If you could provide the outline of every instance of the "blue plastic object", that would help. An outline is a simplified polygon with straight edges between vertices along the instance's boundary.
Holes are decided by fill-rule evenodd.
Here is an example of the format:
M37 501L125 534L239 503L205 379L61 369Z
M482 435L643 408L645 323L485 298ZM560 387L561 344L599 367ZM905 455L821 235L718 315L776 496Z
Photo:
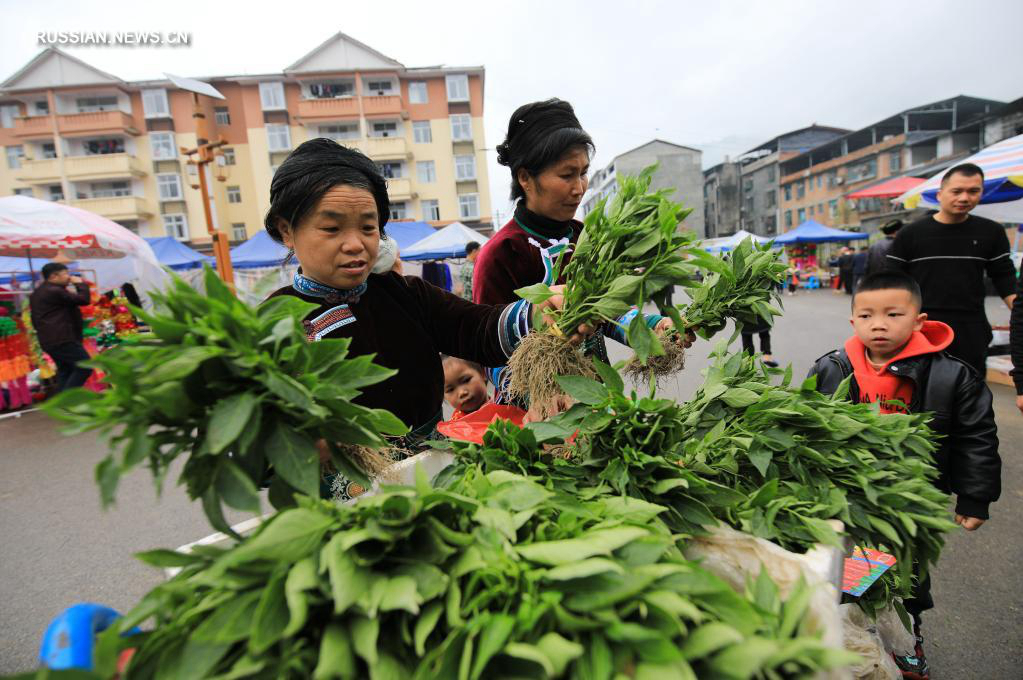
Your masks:
M55 618L50 624L44 634L40 654L40 662L45 667L56 670L71 669L91 670L93 663L92 654L96 635L106 629L121 615L111 608L96 604L83 603L71 606Z

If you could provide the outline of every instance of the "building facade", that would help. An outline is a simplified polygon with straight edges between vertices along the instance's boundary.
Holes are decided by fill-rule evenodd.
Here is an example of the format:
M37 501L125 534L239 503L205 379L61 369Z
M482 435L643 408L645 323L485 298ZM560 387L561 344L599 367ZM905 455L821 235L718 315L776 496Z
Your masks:
M326 137L361 150L376 162L388 180L392 220L422 220L439 227L457 220L484 231L492 229L483 123L484 68L409 68L340 32L281 72L256 76L225 76L204 79L226 98L200 97L210 139L226 141L209 178L214 226L240 242L260 230L269 204L269 187L275 169L296 146L309 139ZM47 200L60 200L110 218L145 237L171 235L200 247L210 243L197 181L180 150L197 145L191 94L164 80L126 82L56 49L48 48L0 85L0 142L6 157L0 164L0 195L24 194Z
M726 157L725 161L704 171L704 202L706 239L734 235L741 227L741 202L740 198L741 164Z
M654 140L617 156L606 167L591 174L590 186L580 206L581 216L589 213L602 198L615 195L618 187L617 180L618 175L636 175L655 162L658 166L651 180L651 190L670 188L675 190L669 197L672 201L681 203L692 211L685 221L686 228L694 232L701 238L705 237L703 176L702 169L702 154L700 150L660 140Z
M782 231L790 229L809 219L833 227L873 232L883 222L904 214L887 200L873 198L849 201L847 195L895 177L906 176L928 177L993 141L984 141L986 125L994 112L1005 108L1002 102L963 96L959 96L904 111L862 129L850 132L801 154L780 162L780 206Z

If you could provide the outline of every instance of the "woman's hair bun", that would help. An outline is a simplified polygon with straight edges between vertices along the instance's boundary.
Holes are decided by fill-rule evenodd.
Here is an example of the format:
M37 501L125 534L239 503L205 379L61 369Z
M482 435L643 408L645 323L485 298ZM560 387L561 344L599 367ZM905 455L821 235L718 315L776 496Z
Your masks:
M510 151L508 143L507 142L500 144L496 147L497 155L497 162L503 166L510 166L511 162L510 157Z

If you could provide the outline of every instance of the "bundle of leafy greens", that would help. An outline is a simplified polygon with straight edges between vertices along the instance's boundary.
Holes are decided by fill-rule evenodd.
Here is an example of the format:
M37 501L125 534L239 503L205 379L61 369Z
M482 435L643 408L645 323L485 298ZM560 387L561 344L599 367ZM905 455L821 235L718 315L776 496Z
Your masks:
M693 242L693 234L679 230L679 225L691 211L667 199L668 190L648 192L654 167L649 167L636 177L621 177L619 190L609 205L605 198L586 216L582 233L574 247L570 261L563 268L559 260L556 268L566 281L562 309L550 313L554 323L546 329L532 333L521 342L509 362L511 373L510 394L544 406L561 393L553 377L560 375L592 375L588 360L566 340L582 324L614 323L631 309L652 302L680 328L683 320L669 301L673 286L690 284L696 268L685 261L685 254ZM660 340L646 324L642 314L636 314L626 330L628 342L643 362L649 356L664 353ZM546 284L538 283L516 291L522 298L539 304L554 295Z
M183 567L179 575L151 591L132 612L102 636L96 655L101 677L108 677L122 649L136 649L123 677L248 677L377 678L600 678L801 678L855 661L855 655L825 646L804 620L811 591L801 582L784 602L764 569L743 595L681 555L671 533L657 519L663 507L592 490L580 496L553 491L528 478L501 471L486 474L469 467L448 489L433 488L420 476L416 488L394 487L349 507L308 499L276 516L243 542L225 551L207 547L190 556L158 550L139 556L153 565ZM153 620L152 631L123 637L132 627Z
M47 403L47 411L68 423L68 433L98 430L109 435L114 452L97 465L96 474L104 504L112 503L120 476L142 463L149 464L159 489L170 464L181 455L188 455L180 479L193 499L200 498L211 525L222 531L231 531L222 514L222 503L244 511L259 511L257 488L271 479L270 500L279 506L290 505L295 492L317 496L322 470L316 443L322 437L331 443L331 463L347 476L369 485L368 478L385 460L371 450L387 447L383 435L403 435L407 428L388 411L364 408L353 402L361 388L387 379L394 371L372 364L372 356L347 357L348 339L306 342L300 319L314 306L291 296L279 296L254 309L237 300L210 268L206 268L204 296L179 279L165 294L154 294L154 311L133 310L152 328L152 337L99 354L90 364L103 372L109 388L100 394L82 389L68 391Z

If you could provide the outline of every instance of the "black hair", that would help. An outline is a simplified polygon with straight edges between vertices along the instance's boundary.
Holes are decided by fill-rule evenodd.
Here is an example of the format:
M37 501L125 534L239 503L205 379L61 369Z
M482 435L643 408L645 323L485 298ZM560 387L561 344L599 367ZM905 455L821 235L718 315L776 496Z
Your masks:
M389 216L389 203L386 182L375 163L359 151L345 147L330 139L316 138L305 142L295 149L278 168L272 179L270 191L270 206L264 221L264 228L275 241L283 243L278 221L285 220L293 230L328 191L337 186L348 186L368 190L373 196L377 208L381 238L385 233L384 228Z
M525 193L518 180L518 169L525 169L533 178L563 157L570 149L584 146L591 155L596 150L590 134L584 131L570 103L556 98L535 102L521 106L511 116L504 142L496 147L498 163L511 169L511 197L513 201L524 197Z
M41 274L44 280L48 280L51 275L59 273L69 269L65 264L52 262L44 265L41 269Z
M480 363L454 356L448 355L441 353L440 357L442 365L448 360L461 361L477 372L486 380L486 371Z
M914 303L919 309L922 305L922 295L920 287L914 278L903 272L896 270L882 270L865 276L856 284L852 304L855 305L855 299L857 295L863 292L882 290L904 290L910 293Z
M467 256L480 248L480 244L475 241L467 241L465 248Z
M963 163L950 168L942 177L941 182L941 186L945 185L952 175L959 174L967 177L980 176L983 183L984 177L983 171L978 165L971 163Z

